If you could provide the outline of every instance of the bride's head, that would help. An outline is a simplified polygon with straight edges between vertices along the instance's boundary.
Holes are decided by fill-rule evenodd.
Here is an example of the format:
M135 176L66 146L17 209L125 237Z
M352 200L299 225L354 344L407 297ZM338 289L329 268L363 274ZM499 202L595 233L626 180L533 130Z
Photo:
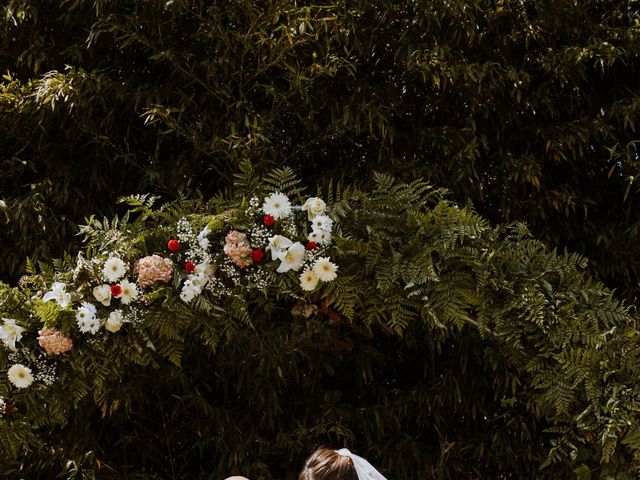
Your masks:
M336 451L330 449L322 448L317 450L308 458L302 471L299 476L299 480L358 480L355 468L352 459L347 456L343 456Z

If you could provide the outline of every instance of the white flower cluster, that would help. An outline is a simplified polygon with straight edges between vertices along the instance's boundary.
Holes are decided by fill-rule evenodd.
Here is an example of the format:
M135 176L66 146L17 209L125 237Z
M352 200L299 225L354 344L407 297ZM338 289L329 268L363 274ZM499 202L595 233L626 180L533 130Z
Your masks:
M2 418L5 412L6 404L6 402L4 398L0 396L0 418Z
M260 210L260 202L258 197L254 196L248 201L248 206L246 210L246 214L249 216L255 216Z
M240 273L233 263L227 260L220 268L221 272L223 272L226 277L231 281L234 286L237 286L241 284L241 277Z
M114 285L102 284L94 287L92 293L95 300L106 307L111 305L112 298L119 299L122 305L129 305L138 299L140 293L137 284L124 277L127 272L127 267L124 261L117 257L109 257L103 263L101 272L103 281L112 283L120 282ZM120 330L121 326L127 322L122 311L118 310L111 311L106 319L99 319L96 305L87 301L82 301L75 310L76 323L80 332L96 335L103 325L107 331L114 333ZM69 307L72 303L72 295L66 291L67 285L61 282L54 282L50 290L44 294L43 301L54 301L63 308ZM0 337L7 346L15 348L15 341L20 339L20 335L23 330L14 323L6 322L0 328Z
M40 357L35 361L36 372L37 372L34 376L34 380L48 386L52 385L56 379L56 369L55 365L47 362L44 358Z
M252 248L259 248L269 241L269 239L272 235L271 231L262 225L256 224L251 230L249 234L250 240L250 244Z
M213 266L207 262L196 264L194 272L189 274L184 282L181 290L180 297L184 302L188 303L192 301L196 296L200 295L213 276Z
M208 236L210 232L210 228L206 227L196 235L193 226L187 219L183 217L178 220L176 227L178 240L184 245L188 245L188 249L185 253L186 258L192 261L200 263L207 262L209 259L208 251L210 247L210 242Z
M250 286L259 290L266 290L268 286L268 277L264 269L254 269L247 274L247 280Z
M280 264L276 271L282 273L292 270L297 272L307 265L300 276L300 284L302 289L306 291L313 291L320 281L327 282L334 280L337 276L337 267L327 256L320 256L314 252L314 248L308 249L300 242L294 242L281 234L270 237L266 249L271 255L272 260L280 260ZM311 232L308 236L308 241L320 246L326 246L330 245L332 237L333 220L326 213L326 204L321 198L311 197L302 205L301 210L307 212L308 218L311 224ZM292 207L288 197L280 193L274 193L265 199L263 206L263 212L276 218L290 217Z

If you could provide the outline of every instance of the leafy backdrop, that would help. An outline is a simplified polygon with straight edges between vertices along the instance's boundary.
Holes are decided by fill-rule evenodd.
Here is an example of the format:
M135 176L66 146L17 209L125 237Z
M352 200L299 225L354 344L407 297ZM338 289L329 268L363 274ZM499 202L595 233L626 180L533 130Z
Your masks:
M470 202L491 222L525 221L548 246L579 252L591 259L590 271L633 302L639 285L637 147L640 12L635 2L547 0L292 1L288 0L210 2L191 0L128 2L113 0L9 0L3 4L0 70L6 75L0 89L0 172L4 224L0 262L1 277L16 280L27 256L58 256L71 241L76 226L88 213L114 213L115 199L122 195L149 191L173 194L195 187L210 195L228 185L240 159L249 159L264 172L275 165L290 165L312 184L343 175L369 181L374 168L412 179L416 174L450 190L461 205Z
M613 394L635 398L634 349L638 264L637 156L639 12L635 3L612 1L323 1L227 1L9 0L3 4L0 100L0 278L14 286L25 272L27 257L47 263L79 250L78 227L89 214L111 217L126 210L115 202L120 196L150 191L170 199L214 197L221 189L229 196L240 161L246 159L263 175L274 166L292 166L308 185L326 192L340 177L357 180L359 190L368 193L375 188L373 171L389 172L409 183L418 176L450 191L448 199L475 209L506 238L520 238L523 226L507 231L498 225L524 221L534 237L572 264L579 265L628 301L626 314L600 283L576 284L603 300L616 319L601 324L595 338L616 326L615 338L601 344L587 334L570 334L560 328L552 346L583 338L612 360L585 364L576 352L566 365L580 365L578 378L620 361L600 379L618 382ZM218 389L189 383L178 369L161 362L153 372L135 367L109 386L130 399L104 427L100 409L85 405L70 418L70 430L48 427L50 442L29 454L30 476L48 478L62 469L90 471L108 461L100 474L166 477L228 471L232 465L263 461L275 477L292 468L315 442L334 441L359 428L360 402L376 403L361 432L371 450L360 451L393 471L427 471L437 478L478 470L478 477L498 474L533 477L556 438L567 439L561 450L580 452L555 466L567 477L575 466L582 477L635 468L630 452L619 449L603 471L594 466L617 437L634 438L627 424L613 421L576 437L552 422L554 408L532 401L534 373L517 353L536 356L539 341L525 342L508 355L478 342L478 331L469 325L441 340L413 322L400 337L318 322L331 342L307 364L321 382L298 373L277 384L278 371L299 360L285 356L287 338L295 338L287 307L282 309L283 331L241 338L216 351L226 359L218 385L240 394L217 398L212 411L198 397ZM493 268L490 278L521 274L522 288L548 265L542 244L522 238L511 257ZM205 438L221 424L235 436L215 450L175 448L181 442ZM271 365L252 349L263 335L271 342L265 350L281 359ZM261 383L238 366L273 368ZM320 392L303 405L280 404L314 388ZM191 371L206 370L214 359L198 353ZM633 407L633 400L607 403L607 414ZM495 319L522 321L522 311L507 309ZM503 303L523 292L506 280ZM560 387L564 399L577 387L575 379ZM258 417L266 401L279 416ZM366 228L360 219L353 237L363 240ZM240 346L254 357L238 365ZM242 437L249 424L266 430ZM159 408L166 404L172 408L161 424ZM384 449L395 442L404 447L400 454ZM321 437L325 425L338 425L330 436ZM282 442L272 440L277 432L292 432ZM394 225L399 236L415 224ZM19 478L18 463L3 466ZM562 270L551 275L564 289ZM177 398L203 409L205 418ZM306 418L305 422L287 424L287 418ZM154 448L136 450L143 440ZM347 429L335 419L351 419ZM28 432L13 425L12 435ZM587 260L563 252L580 252Z

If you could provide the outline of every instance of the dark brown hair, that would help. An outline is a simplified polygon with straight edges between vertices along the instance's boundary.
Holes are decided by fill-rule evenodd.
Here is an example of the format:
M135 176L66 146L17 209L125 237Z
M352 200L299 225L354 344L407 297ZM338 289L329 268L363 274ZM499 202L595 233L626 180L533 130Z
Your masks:
M355 468L351 458L339 454L334 450L324 448L320 448L311 454L307 460L303 469L299 476L298 480L358 480Z

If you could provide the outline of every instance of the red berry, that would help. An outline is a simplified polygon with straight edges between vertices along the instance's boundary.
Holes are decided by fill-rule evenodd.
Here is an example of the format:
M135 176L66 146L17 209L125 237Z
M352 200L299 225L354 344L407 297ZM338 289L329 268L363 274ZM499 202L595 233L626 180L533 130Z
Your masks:
M317 248L317 244L315 242L311 241L310 241L305 245L305 249L308 250L313 250Z
M254 249L252 252L252 259L254 263L259 263L263 260L265 256L264 252L260 249Z
M122 292L122 289L120 285L118 284L111 286L111 295L116 298L119 297Z
M196 265L194 262L190 261L189 261L185 263L184 268L186 272L191 273L195 271Z
M269 226L270 226L274 225L275 221L275 219L272 215L268 215L268 214L263 216L263 221L264 225Z
M3 414L7 414L11 413L13 409L10 405L6 404L5 404L3 408Z
M174 253L180 250L181 246L179 241L174 239L170 239L167 245L169 250Z

